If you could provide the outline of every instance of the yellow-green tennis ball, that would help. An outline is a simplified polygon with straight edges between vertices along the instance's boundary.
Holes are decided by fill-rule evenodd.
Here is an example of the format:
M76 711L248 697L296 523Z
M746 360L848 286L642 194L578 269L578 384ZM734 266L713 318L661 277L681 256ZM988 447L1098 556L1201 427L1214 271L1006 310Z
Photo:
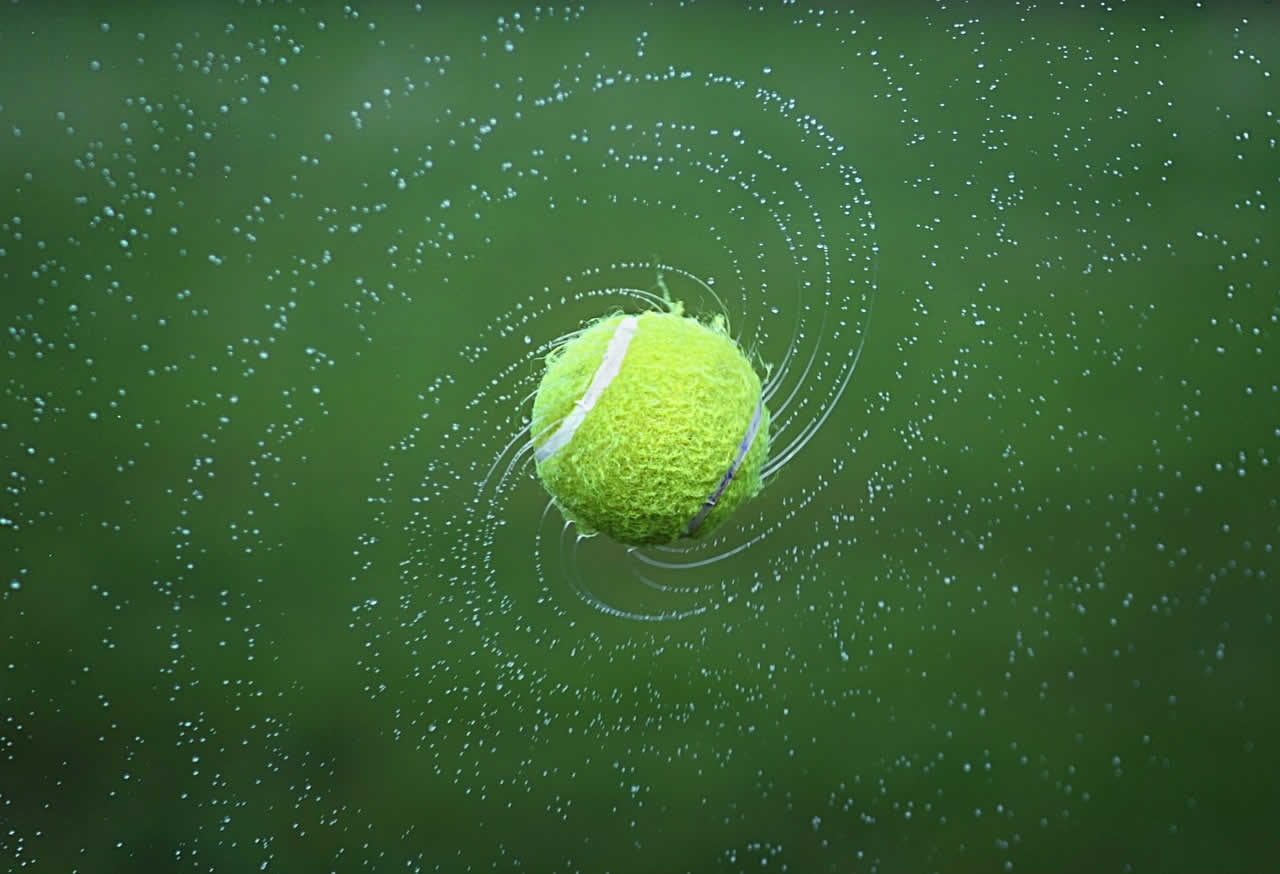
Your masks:
M626 545L660 544L708 534L759 491L761 469L768 453L769 413L763 402L760 378L721 322L706 324L682 315L678 306L673 311L611 316L600 320L551 353L533 405L531 431L538 475L562 512L583 534L603 533Z

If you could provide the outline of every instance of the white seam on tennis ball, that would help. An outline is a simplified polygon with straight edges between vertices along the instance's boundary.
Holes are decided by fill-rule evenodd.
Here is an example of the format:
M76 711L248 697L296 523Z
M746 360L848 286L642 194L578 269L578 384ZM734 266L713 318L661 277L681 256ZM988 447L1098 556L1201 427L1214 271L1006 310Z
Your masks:
M716 488L688 524L684 537L691 537L702 524L728 488L744 460L757 436L763 413L763 392L758 400L751 420L734 459Z
M622 319L608 343L600 365L596 371L588 388L582 399L576 401L573 411L562 420L559 426L547 441L535 449L535 457L538 462L545 461L569 443L589 412L595 405L604 391L618 374L637 326L637 317L629 316Z

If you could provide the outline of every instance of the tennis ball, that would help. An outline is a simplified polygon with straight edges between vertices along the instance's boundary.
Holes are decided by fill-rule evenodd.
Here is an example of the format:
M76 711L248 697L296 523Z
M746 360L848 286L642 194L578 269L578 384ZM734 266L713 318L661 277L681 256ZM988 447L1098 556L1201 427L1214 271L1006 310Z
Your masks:
M562 512L584 535L602 532L620 543L632 545L660 544L707 535L760 490L760 471L768 453L769 412L764 404L760 379L719 318L710 324L684 316L678 302L667 312L652 311L637 315L616 314L597 321L551 353L534 402L530 427L538 476Z

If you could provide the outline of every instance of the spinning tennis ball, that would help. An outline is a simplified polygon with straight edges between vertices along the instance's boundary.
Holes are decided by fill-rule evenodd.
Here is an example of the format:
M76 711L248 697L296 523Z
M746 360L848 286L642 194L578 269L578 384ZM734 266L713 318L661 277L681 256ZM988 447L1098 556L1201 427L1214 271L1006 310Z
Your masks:
M720 320L707 324L684 316L678 303L670 311L604 317L551 353L533 405L531 429L538 475L560 510L584 534L604 533L624 545L660 544L707 535L760 490L760 472L768 452L769 413L764 404L760 379Z

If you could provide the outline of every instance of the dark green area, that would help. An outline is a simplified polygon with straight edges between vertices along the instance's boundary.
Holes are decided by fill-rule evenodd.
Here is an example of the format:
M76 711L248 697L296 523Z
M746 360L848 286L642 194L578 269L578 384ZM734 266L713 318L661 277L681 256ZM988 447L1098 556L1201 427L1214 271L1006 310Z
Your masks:
M14 871L1264 871L1273 868L1276 818L1278 461L1277 18L1271 3L1112 11L913 4L864 10L613 4L548 12L455 4L409 12L280 4L57 6L19 2L0 11L0 652L0 854ZM741 516L742 531L768 535L733 557L675 577L714 606L683 622L637 623L601 613L574 595L575 578L608 604L636 598L639 564L596 540L564 551L528 468L496 485L484 475L519 429L539 367L536 349L620 302L591 287L648 287L651 257L712 277L749 345L777 365L800 318L812 385L830 385L862 326L870 328L857 370L828 420ZM783 447L818 410L809 400L782 411ZM872 235L876 288L869 322L860 307ZM821 252L849 255L822 277Z

